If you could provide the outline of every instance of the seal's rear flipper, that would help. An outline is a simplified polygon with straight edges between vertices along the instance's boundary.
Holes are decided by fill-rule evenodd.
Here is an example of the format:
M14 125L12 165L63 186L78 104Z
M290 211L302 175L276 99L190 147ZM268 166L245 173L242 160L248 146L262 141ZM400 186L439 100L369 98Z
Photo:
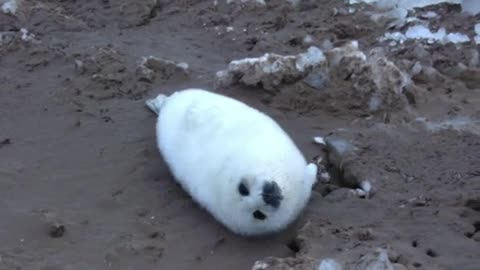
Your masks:
M156 114L158 115L167 97L166 95L160 94L155 98L146 100L145 105L152 111Z

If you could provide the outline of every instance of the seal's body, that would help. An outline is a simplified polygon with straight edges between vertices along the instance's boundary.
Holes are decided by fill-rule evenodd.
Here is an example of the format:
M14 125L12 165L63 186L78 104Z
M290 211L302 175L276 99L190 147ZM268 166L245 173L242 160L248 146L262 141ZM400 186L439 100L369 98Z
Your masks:
M160 95L146 102L147 106L158 115L156 129L158 146L162 156L175 178L197 203L204 207L220 222L235 233L246 235L258 235L276 232L288 226L304 208L310 197L312 187L316 180L317 167L313 164L307 164L305 159L293 142L275 121L263 113L231 98L199 89L187 89L168 96Z

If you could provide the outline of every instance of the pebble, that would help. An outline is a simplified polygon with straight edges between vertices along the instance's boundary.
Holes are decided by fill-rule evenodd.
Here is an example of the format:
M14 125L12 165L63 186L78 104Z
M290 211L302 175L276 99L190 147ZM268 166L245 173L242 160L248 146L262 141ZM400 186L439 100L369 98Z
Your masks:
M55 223L56 224L51 224L49 229L49 233L50 237L54 238L58 238L62 237L65 233L66 230L64 225L63 224Z
M476 211L480 211L480 198L475 198L473 199L468 199L465 204L466 207Z
M426 250L426 254L431 257L437 257L438 255L434 250L429 248L429 249Z
M372 229L368 228L370 229L364 229L357 232L357 236L360 241L370 241L374 239L373 234L373 233Z
M394 270L393 266L389 260L387 251L386 250L381 248L377 248L376 250L361 257L357 264L356 264L354 269L361 270Z
M480 242L480 232L475 233L472 237L472 239L476 241L476 242Z
M76 59L75 60L75 70L77 70L80 74L84 73L86 69L85 70L84 62L80 60Z
M313 88L318 89L323 89L327 86L328 80L328 79L327 75L323 72L319 70L314 70L310 73L303 79L304 83Z

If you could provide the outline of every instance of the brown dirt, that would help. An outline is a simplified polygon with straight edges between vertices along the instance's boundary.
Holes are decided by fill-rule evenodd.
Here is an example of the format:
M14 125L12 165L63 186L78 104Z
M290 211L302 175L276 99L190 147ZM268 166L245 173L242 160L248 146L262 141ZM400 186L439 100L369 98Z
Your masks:
M376 247L388 247L393 261L414 269L479 269L480 202L480 99L478 63L469 63L478 46L431 45L422 61L414 49L418 42L408 42L401 47L391 47L376 41L386 30L386 24L374 24L363 12L333 14L332 9L344 10L344 2L329 0L295 11L281 0L269 1L268 7L232 8L222 5L215 9L209 1L54 1L28 1L17 17L0 14L0 31L4 31L0 51L0 269L232 269L251 269L255 261L271 256L284 258L293 264L304 256L318 259L330 257L345 261L354 259ZM278 235L259 239L247 239L230 233L192 202L174 181L156 149L154 130L155 116L144 107L145 97L191 87L212 89L215 72L224 69L230 60L258 56L266 52L295 55L308 47L300 42L307 33L313 36L315 46L330 38L335 46L356 38L364 52L376 46L385 46L388 58L407 71L418 60L438 69L441 81L420 74L413 78L419 89L414 103L409 103L407 112L397 107L369 115L353 90L353 82L344 74L335 74L325 89L313 89L301 83L285 85L275 93L266 93L262 89L234 86L218 90L265 111L282 125L310 159L323 151L311 142L312 135L331 136L350 139L360 150L349 165L358 177L371 179L376 193L369 199L356 198L345 187L334 187L325 192L323 184L318 185L308 209L295 225ZM136 69L142 57L151 55L189 63L189 77L176 74L157 76L151 81L142 79ZM437 9L446 16L435 23L456 31L463 28L472 37L475 18L458 14L458 9L441 6ZM415 117L422 117L439 122L453 118L459 129L443 129L438 125L427 128ZM18 31L23 27L35 35L36 41L21 41ZM458 70L458 63L463 63L469 70ZM234 26L234 31L227 32L225 26Z

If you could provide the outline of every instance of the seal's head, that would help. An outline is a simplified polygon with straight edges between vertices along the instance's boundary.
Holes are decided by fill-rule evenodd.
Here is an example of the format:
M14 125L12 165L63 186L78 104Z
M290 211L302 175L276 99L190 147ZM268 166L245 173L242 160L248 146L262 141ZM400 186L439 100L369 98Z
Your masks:
M280 173L282 170L272 170L272 173L262 173L250 175L244 175L233 181L233 185L228 185L229 190L222 194L224 206L219 206L224 209L222 217L228 217L222 221L234 231L240 234L253 236L273 233L281 230L288 226L300 213L310 198L312 187L316 180L317 167L313 163L303 167L294 174L288 174Z

